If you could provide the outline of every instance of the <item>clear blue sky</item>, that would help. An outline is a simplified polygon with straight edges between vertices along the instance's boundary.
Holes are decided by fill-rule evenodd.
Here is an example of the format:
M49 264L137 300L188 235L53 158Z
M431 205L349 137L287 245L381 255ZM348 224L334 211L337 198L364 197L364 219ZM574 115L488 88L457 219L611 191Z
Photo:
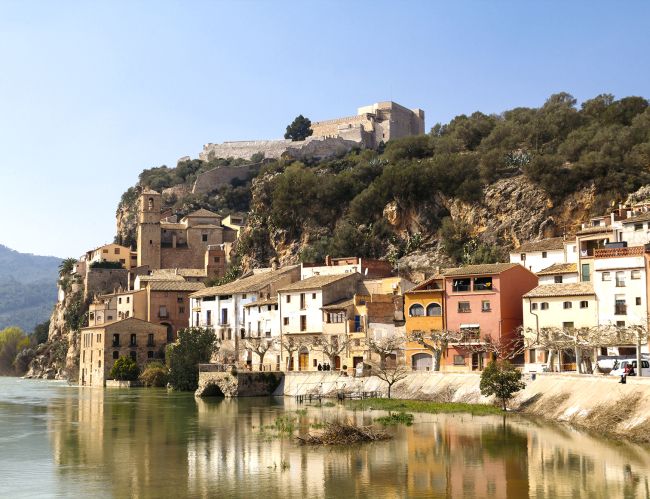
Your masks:
M421 2L349 1L252 2L136 1L93 2L5 0L0 3L0 203L6 226L0 242L20 251L61 256L78 256L84 251L114 238L114 212L121 193L136 182L141 169L166 164L172 167L180 156L197 157L204 143L243 139L280 138L286 125L299 113L318 120L354 114L359 106L386 99L426 110L426 128L462 113L497 112L516 106L539 106L552 92L569 91L580 101L604 92L650 97L650 2L545 1Z

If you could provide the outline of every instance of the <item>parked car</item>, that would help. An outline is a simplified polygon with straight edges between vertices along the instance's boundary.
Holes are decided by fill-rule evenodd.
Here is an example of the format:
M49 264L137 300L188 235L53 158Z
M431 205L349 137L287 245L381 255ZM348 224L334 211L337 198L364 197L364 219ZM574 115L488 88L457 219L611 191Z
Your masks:
M630 362L634 369L635 375L638 375L637 360L622 360L620 361L616 361L613 368L609 374L615 376L619 376L623 375L626 367ZM650 362L646 360L642 360L642 376L650 376Z

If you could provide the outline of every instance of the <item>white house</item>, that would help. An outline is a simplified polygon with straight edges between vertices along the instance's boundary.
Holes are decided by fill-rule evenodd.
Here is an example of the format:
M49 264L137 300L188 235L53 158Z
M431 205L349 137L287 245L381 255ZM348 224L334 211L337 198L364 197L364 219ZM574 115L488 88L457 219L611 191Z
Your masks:
M571 261L574 254L577 260L577 253L570 248L570 244L565 244L563 236L525 243L510 252L510 263L517 263L522 265L532 272L536 273L543 269L555 264L566 263ZM571 252L567 255L567 249Z
M348 274L358 272L365 278L370 279L388 277L392 275L392 266L389 261L362 258L360 257L349 257L333 258L326 255L324 265L301 264L301 279L305 279L316 276Z
M579 282L577 267L577 263L557 263L536 273L539 279L539 285L568 283L575 283Z

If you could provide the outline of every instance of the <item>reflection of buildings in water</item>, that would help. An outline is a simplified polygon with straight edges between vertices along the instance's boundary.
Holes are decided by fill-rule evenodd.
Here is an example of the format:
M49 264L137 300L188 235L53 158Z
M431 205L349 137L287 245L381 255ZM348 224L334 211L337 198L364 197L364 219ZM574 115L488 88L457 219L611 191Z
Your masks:
M530 497L566 497L591 499L621 497L629 498L642 497L650 497L650 485L648 479L648 471L650 467L650 454L646 448L621 442L597 438L561 425L522 420L518 420L512 424L528 434L528 474L530 478Z

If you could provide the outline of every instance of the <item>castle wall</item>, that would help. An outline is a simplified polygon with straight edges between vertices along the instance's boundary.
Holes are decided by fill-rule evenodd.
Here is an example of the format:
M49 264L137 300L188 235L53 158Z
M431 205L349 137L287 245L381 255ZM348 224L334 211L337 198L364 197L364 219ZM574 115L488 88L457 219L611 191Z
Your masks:
M236 179L245 181L251 173L260 164L240 166L225 166L217 167L211 170L202 173L198 175L193 187L192 193L197 194L206 194L214 190L223 185L229 184ZM214 156L217 157L224 157L222 156Z
M97 294L104 294L111 293L117 288L121 287L127 290L128 284L128 275L129 271L125 269L107 269L95 268L88 270L85 280L85 299L89 298Z
M165 269L170 268L204 268L205 262L205 252L207 248L202 246L191 246L184 248L161 248L161 268Z

